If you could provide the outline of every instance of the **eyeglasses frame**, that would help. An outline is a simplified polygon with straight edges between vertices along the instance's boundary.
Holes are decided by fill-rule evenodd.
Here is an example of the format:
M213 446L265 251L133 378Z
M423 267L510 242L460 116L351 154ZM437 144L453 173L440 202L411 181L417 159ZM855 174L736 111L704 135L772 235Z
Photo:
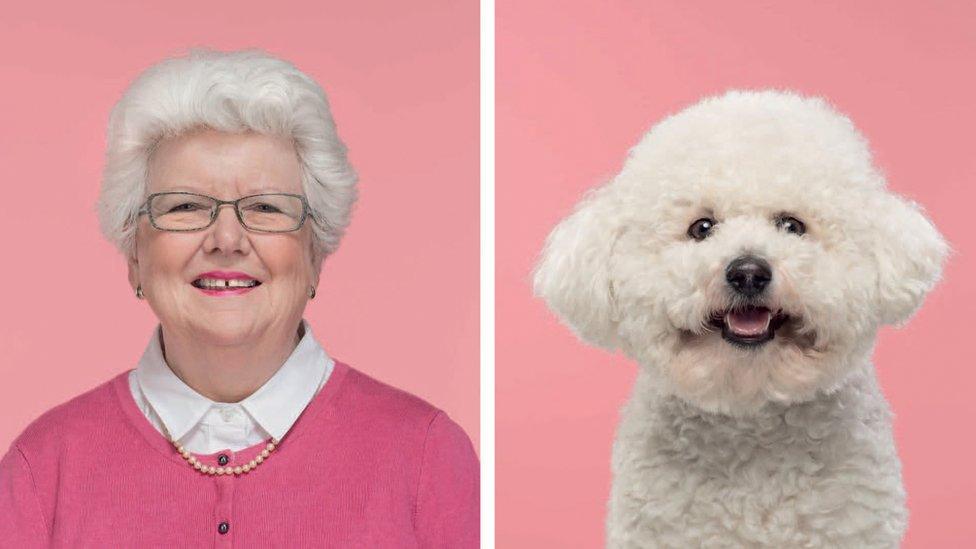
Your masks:
M136 215L148 214L151 226L158 230L169 232L192 232L204 230L212 226L218 215L220 207L224 205L232 205L238 221L245 230L264 233L286 233L298 231L303 227L306 219L310 217L315 220L311 213L306 196L290 193L262 193L244 196L235 200L226 201L205 194L186 191L166 191L150 194L138 211ZM159 195L183 194L197 196L210 199L217 203L211 210L210 221L203 227L191 229L167 229L159 227L156 223L154 217L149 211L149 207L153 199ZM267 230L254 228L247 226L243 219L239 206L240 202L246 199L268 195L281 196L289 196L299 198L302 203L302 215L295 229L287 230Z

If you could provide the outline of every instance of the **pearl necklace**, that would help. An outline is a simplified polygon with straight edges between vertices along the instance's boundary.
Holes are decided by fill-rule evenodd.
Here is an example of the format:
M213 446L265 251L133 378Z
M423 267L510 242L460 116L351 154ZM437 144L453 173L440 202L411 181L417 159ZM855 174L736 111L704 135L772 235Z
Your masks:
M229 467L217 467L205 465L198 460L195 456L180 445L177 441L170 439L180 454L193 468L202 473L210 475L239 475L243 473L247 473L256 468L268 458L271 452L275 450L280 441L274 438L272 438L265 448L253 459L242 466Z
M238 475L249 472L265 461L280 443L278 439L272 437L266 447L254 458L249 462L241 466L229 467L217 467L205 465L198 460L193 454L188 451L177 441L172 437L165 425L162 425L166 437L175 447L178 452L188 464L201 473L211 475Z

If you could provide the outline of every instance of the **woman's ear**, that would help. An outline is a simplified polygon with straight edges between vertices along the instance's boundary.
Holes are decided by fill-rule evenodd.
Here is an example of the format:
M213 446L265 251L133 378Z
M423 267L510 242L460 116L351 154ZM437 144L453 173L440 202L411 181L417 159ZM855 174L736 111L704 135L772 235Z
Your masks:
M135 292L140 283L138 268L138 260L134 249L132 253L127 260L128 278L133 292Z
M313 246L310 257L309 273L310 275L310 284L317 289L320 279L321 273L325 258L325 254L319 253L317 249Z
M573 213L558 224L549 235L534 272L534 293L545 300L549 307L585 342L612 350L619 346L616 329L617 321L615 314L610 275L610 263L613 245L623 226L622 211L616 207L618 202L614 195L615 188L612 183L591 191L576 207Z
M881 323L900 325L908 321L922 303L925 296L940 279L949 247L933 224L924 214L919 205L894 194L885 193L870 213L874 217L879 229L872 247L878 273L877 302Z

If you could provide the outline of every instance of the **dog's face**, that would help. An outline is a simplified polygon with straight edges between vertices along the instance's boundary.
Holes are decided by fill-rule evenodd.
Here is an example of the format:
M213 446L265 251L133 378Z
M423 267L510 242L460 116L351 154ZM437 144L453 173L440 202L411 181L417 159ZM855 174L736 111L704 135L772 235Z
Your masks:
M839 384L854 366L868 360L879 325L906 321L938 278L947 248L932 224L912 205L885 190L883 178L872 165L866 144L850 123L821 100L776 92L734 92L707 100L658 124L632 152L622 172L610 183L594 191L552 232L535 275L536 291L584 340L623 351L659 374L665 388L708 411L746 415L769 402L788 403L806 400Z

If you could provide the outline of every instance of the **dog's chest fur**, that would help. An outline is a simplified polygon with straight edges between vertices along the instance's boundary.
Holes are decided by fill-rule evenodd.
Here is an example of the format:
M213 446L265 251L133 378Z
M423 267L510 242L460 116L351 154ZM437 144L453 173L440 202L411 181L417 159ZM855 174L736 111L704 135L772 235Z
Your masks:
M609 547L897 547L907 522L900 468L891 433L891 413L868 366L838 392L815 401L792 406L769 406L758 418L743 418L705 413L675 397L659 397L647 372L640 373L633 395L624 410L613 452L614 475L607 528Z

